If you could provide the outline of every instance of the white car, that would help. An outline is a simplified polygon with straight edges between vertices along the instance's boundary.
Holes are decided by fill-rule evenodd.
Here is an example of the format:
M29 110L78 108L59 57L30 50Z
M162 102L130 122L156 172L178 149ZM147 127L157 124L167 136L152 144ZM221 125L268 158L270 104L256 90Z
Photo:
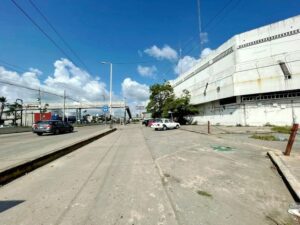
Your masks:
M156 119L154 123L152 123L151 128L154 128L156 130L163 130L172 129L176 129L180 128L180 124L176 122L169 120L171 119L166 119L162 118L164 119Z

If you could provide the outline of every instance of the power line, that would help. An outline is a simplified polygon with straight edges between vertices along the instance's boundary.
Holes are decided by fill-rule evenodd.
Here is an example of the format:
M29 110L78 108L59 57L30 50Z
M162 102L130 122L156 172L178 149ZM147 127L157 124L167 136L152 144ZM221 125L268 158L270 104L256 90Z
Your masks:
M32 23L37 27L40 32L44 34L44 35L58 50L66 57L73 61L71 57L54 41L38 24L34 21L32 17L30 17L30 15L26 13L22 7L15 2L15 0L11 0L12 3L27 17L31 22Z
M65 96L61 95L51 92L34 88L19 84L9 81L0 79L0 83L9 85L22 88L34 91L40 91L42 93L48 94L59 97L64 98L64 97ZM80 101L73 98L69 96L66 96L66 98L74 101L80 103Z
M200 4L200 0L197 0L198 18L199 33L200 43L200 51L202 51L202 44L203 46L202 37L202 30L201 17Z
M216 18L224 12L224 10L235 0L230 0L213 16L211 20L208 21L202 28L201 25L200 9L200 0L197 0L198 14L198 18L199 32L202 32L203 30L208 28ZM202 41L200 37L200 45L199 43L194 41L195 42L191 43L192 40L196 38L192 38L188 43L183 49L183 52L187 47L189 45L194 44L194 46L183 54L187 55L189 54L198 48L200 47L201 51L202 49ZM242 0L237 0L235 4L222 18L227 15L227 13L233 10L238 6L241 1ZM169 68L167 73L168 73L172 70L170 69Z
M4 66L14 70L21 73L26 72L27 70L21 67L14 64L9 63L4 60L0 59L0 63L3 64L4 64Z
M229 0L212 18L209 22L205 24L204 28L210 27L209 26L219 15L223 13L223 11L235 0Z
M134 64L143 64L154 63L158 61L156 60L150 60L148 61L139 61L125 62L113 62L111 63L121 65Z
M239 5L242 0L237 0L233 6L232 5L231 9L228 10L230 11L226 11L228 12L224 15L222 16L224 17L221 17L218 23L216 24L218 24L223 20L221 19L225 19L224 18L228 13L232 11ZM210 29L208 30L212 30L216 28L216 25ZM217 18L216 16L215 18Z
M215 14L216 15L212 17L203 27L204 28L198 28L202 30L201 31L206 29L211 25L214 20L218 18L218 16L222 14L229 5L231 5L232 2L234 2L234 0L230 0ZM227 11L227 13L233 10L237 7L241 0L237 0L237 1L233 7L232 7L230 11ZM188 53L192 52L200 46L201 48L200 44L199 46L195 46L184 54L190 54ZM198 4L198 11L200 6L199 5L199 1ZM227 15L225 14L222 18L223 18ZM200 20L201 22L201 17ZM184 47L183 50L185 49ZM198 1L200 0L196 0ZM200 21L199 23L201 23ZM199 12L198 13L199 15ZM198 19L199 21L199 18Z
M37 6L32 0L29 0L30 3L35 9L43 18L46 22L51 28L55 33L61 40L70 51L78 60L85 68L90 74L91 74L88 68L84 62L79 56L71 47L63 37L52 24L47 18L45 15Z

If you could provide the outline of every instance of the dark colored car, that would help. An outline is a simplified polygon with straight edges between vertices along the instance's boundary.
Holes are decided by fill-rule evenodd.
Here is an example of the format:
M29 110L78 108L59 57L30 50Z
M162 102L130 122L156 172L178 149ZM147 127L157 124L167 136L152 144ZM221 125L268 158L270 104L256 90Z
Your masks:
M68 132L73 132L74 129L72 125L66 122L63 122L59 120L47 120L45 121L39 121L32 126L32 132L35 133L40 136L41 135L44 133L48 133L57 134Z
M145 125L147 128L148 124L148 123L150 119L145 119L142 121L142 125Z

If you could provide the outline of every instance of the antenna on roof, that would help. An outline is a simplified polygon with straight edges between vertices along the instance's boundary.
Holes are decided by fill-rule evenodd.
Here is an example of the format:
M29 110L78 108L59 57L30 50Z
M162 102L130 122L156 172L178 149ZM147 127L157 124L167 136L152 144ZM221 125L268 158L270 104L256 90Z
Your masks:
M198 8L197 12L198 10L198 22L199 30L200 46L200 55L201 53L203 48L202 44L203 46L202 35L202 29L201 20L201 16L200 12L201 14L200 7L200 0L197 0L197 7L198 5L197 10Z

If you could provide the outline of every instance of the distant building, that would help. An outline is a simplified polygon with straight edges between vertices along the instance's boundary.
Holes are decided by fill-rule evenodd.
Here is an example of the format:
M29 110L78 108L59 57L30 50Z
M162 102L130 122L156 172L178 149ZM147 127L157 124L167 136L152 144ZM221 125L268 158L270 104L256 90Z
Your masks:
M278 125L289 125L295 121L300 119L300 16L296 16L288 19L236 35L220 46L187 72L180 75L177 79L170 81L176 95L180 96L185 88L190 91L191 97L191 103L199 108L200 113L193 120L203 123L209 120L214 124L235 125L239 124L244 125L264 125L268 123Z

